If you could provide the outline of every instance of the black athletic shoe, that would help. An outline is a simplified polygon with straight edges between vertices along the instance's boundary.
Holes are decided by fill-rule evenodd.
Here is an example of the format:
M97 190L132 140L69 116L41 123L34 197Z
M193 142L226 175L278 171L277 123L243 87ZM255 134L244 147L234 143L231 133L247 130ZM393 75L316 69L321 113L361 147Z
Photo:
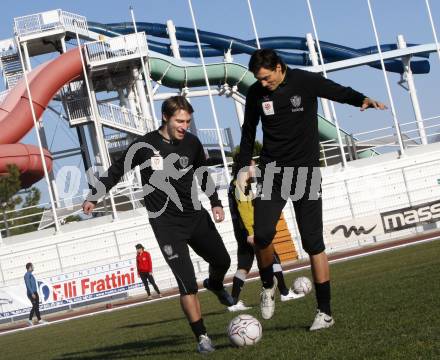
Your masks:
M217 297L220 303L228 307L234 305L234 300L230 294L228 293L224 287L220 290L216 290L209 286L209 280L208 278L203 281L203 286L208 290L214 293Z

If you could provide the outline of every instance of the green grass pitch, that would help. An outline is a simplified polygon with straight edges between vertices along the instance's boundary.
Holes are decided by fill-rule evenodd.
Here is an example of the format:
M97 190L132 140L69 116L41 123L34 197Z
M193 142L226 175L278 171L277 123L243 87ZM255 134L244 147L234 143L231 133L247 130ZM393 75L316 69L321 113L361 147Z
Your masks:
M244 302L254 308L246 312L260 319L263 327L263 338L256 346L238 349L230 347L225 328L236 314L227 313L214 296L205 292L200 294L206 327L217 348L216 352L209 355L210 359L388 359L440 359L440 240L425 244L417 245L331 265L333 309L336 324L333 328L314 333L307 332L315 313L315 301L313 293L303 299L282 303L277 298L277 306L274 318L268 321L261 320L258 306L260 285L258 281L246 284L242 296ZM171 299L66 322L0 337L0 356L1 360L18 359L97 360L120 359L197 359L202 357L195 353L195 342L188 325L182 314L177 299ZM286 275L289 284L299 275L310 276L309 270Z

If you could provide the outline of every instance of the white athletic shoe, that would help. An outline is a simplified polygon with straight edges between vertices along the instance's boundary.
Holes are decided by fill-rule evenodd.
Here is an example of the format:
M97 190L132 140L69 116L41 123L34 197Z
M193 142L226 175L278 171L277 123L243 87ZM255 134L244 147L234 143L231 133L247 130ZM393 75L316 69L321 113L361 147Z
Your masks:
M197 352L201 353L202 354L206 354L215 351L215 348L211 340L208 336L209 335L200 335L199 337L199 341L197 345Z
M288 301L301 298L305 296L305 294L303 293L298 294L296 293L291 289L289 289L289 291L287 295L280 294L282 295L280 297L282 302Z
M25 322L29 325L27 326L33 326L34 325L32 320L28 320Z
M331 327L335 324L334 318L322 312L318 309L317 312L316 316L310 328L310 331L314 331Z
M234 312L243 311L251 309L251 307L247 307L242 300L240 300L234 305L230 306L227 308L229 312Z
M48 324L48 321L42 319L38 321L38 324L41 325Z
M260 305L262 317L267 320L272 318L273 315L275 310L275 291L277 287L277 281L275 277L274 279L274 283L272 288L263 288L260 297Z

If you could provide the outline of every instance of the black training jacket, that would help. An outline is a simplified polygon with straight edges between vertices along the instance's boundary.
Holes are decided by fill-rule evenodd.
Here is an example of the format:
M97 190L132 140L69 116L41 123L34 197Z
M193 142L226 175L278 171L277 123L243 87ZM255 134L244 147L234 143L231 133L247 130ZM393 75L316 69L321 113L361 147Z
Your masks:
M244 121L241 138L239 164L240 168L250 164L257 126L261 118L263 134L263 145L260 163L265 164L275 161L278 166L319 166L320 151L317 112L318 107L317 98L320 97L360 107L366 96L348 87L342 86L318 74L298 69L288 69L283 83L273 92L266 89L258 82L251 86L247 95Z
M203 147L198 138L190 133L186 133L184 139L180 141L167 141L157 130L146 134L133 142L119 159L112 164L106 173L98 179L103 184L93 188L88 198L91 201L96 201L117 184L123 174L139 164L144 192L145 205L150 216L154 215L164 217L189 216L201 209L198 197L197 183L193 181L197 170L206 166L206 159ZM202 189L208 195L212 207L222 205L215 190L213 181L206 171L197 176ZM163 161L162 169L152 165L156 156L162 157Z

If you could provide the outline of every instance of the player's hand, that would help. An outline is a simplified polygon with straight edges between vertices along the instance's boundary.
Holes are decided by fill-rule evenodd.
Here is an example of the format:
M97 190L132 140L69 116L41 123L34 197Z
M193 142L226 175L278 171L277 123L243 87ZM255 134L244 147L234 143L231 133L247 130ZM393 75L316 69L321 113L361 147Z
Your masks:
M242 193L245 193L245 190L248 183L249 177L249 172L247 171L239 171L238 175L237 176L236 184L239 189Z
M32 294L32 298L35 299L36 299L36 295L34 294Z
M212 208L212 211L214 219L215 222L218 223L223 221L225 217L224 211L222 207L218 206Z
M247 237L247 241L250 245L254 246L255 245L254 240L254 235L251 235Z
M86 202L85 200L82 206L83 210L83 211L86 215L90 215L92 213L96 206L95 204L91 202L86 200Z
M366 97L368 98L365 98L361 106L360 111L363 111L369 108L374 108L379 110L383 110L387 109L387 106L384 104L380 102L373 99Z

